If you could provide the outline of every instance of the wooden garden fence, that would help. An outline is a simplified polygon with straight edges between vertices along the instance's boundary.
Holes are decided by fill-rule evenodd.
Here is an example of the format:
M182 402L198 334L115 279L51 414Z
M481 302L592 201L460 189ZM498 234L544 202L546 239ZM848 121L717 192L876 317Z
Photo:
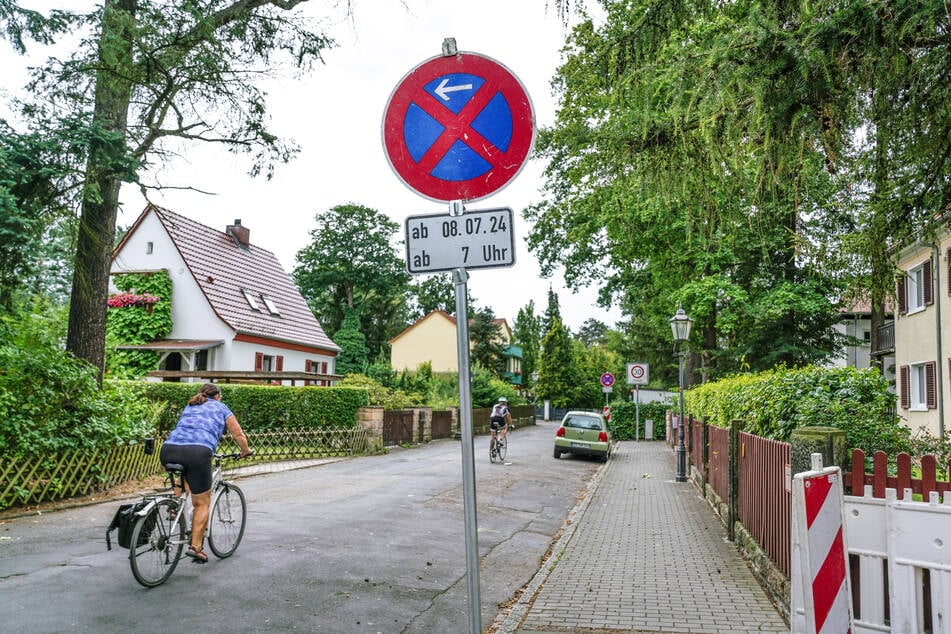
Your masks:
M82 496L104 491L121 483L139 480L163 473L158 456L161 442L156 442L155 451L152 455L145 454L143 444L124 445L96 450L82 449L32 456L27 455L7 457L0 463L0 509L16 506L24 506ZM367 429L283 429L261 432L247 432L249 443L256 453L242 465L365 454L370 450ZM224 452L238 451L231 437L225 437L219 448Z

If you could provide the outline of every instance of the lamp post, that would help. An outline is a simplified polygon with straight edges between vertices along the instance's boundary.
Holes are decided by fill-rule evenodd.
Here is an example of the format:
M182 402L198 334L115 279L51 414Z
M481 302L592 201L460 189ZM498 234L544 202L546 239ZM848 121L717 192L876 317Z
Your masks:
M537 400L537 388L538 372L534 370L531 374L532 384L532 403L535 404Z
M684 359L685 351L682 347L678 352L679 380L679 408L678 443L676 448L677 464L676 482L687 482L686 469L686 451L684 441L685 428L684 411ZM671 326L676 349L681 342L685 345L689 338L692 321L686 314L681 306L669 321Z

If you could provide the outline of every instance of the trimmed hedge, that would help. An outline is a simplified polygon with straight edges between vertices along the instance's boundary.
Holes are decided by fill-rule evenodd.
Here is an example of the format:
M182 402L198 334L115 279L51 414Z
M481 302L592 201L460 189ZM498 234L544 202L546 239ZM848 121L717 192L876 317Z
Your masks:
M638 418L638 408L636 403L618 400L610 403L611 418L609 424L614 440L624 440L645 439L645 422L648 418L653 420L653 440L664 440L666 433L666 411L672 407L671 403L666 401L643 403L639 404L639 428L635 437L635 428Z
M223 402L229 406L245 431L261 431L283 427L316 429L351 428L355 426L357 409L369 404L367 389L358 388L334 387L301 387L219 383ZM139 398L168 403L158 419L156 433L162 434L173 429L183 408L200 387L201 383L141 382L115 382L136 394Z
M793 430L805 426L830 426L845 430L849 447L862 449L870 455L879 449L893 455L901 451L913 451L910 431L893 412L895 397L889 390L888 381L875 369L809 367L795 369L779 368L755 374L744 374L697 386L685 392L686 411L716 426L728 427L731 419L744 420L744 431L763 437L788 442Z

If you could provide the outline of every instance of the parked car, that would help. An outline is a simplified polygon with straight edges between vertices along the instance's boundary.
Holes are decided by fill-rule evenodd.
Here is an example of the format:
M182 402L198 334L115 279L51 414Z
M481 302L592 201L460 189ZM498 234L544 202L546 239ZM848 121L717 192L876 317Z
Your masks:
M597 457L606 462L610 455L613 448L613 442L606 420L602 414L593 412L569 411L565 415L556 433L554 441L554 458L559 459L563 453L571 453L579 455Z

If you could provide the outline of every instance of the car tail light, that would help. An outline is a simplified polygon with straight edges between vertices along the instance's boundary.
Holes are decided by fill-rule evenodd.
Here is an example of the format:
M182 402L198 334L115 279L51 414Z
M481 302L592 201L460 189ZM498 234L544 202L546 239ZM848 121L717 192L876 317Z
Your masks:
M560 426L556 433L557 438L558 437L564 437L565 435L565 428Z
M604 430L599 433L599 442L607 442L607 434Z

